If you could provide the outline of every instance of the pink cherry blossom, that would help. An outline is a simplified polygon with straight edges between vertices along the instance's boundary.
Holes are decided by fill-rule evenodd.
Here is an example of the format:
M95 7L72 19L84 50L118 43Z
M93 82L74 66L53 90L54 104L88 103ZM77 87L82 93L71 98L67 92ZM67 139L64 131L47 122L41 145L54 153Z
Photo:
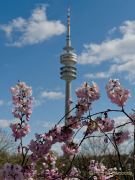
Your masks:
M10 127L11 127L13 134L13 135L15 138L15 140L20 139L25 136L30 132L30 127L27 123L28 119L29 121L30 116L32 113L32 104L33 100L32 95L32 88L26 85L26 83L22 82L18 82L16 86L11 88L12 98L13 103L14 107L13 112L14 117L20 120L20 122L16 123L11 123Z
M96 160L91 160L90 162L89 169L91 174L95 175L95 177L94 175L95 179L100 180L106 180L111 178L112 177L114 176L110 174L115 171L114 170L113 168L109 169L105 168L107 167L105 166L101 163L94 161Z
M114 122L115 124L114 120L109 119L111 118L104 118L102 119L98 118L97 121L101 131L108 132L113 130L114 128Z
M75 129L79 129L77 128L81 127L81 123L80 119L74 116L70 116L67 120L67 124L70 128Z
M86 113L90 108L91 110L91 102L90 102L86 99L80 99L79 98L78 103L76 107L77 108L76 111L76 116L77 118L81 118L82 114L83 116L85 112Z
M0 172L0 176L4 177L3 178L3 180L24 180L24 177L22 171L22 167L21 166L16 164L17 165L13 165L9 163L8 163L4 164L4 165Z
M15 138L15 140L20 139L25 136L30 132L30 126L26 123L21 123L23 124L17 123L11 123L10 126L12 130L13 134L13 135Z
M112 80L111 78L106 86L106 89L108 97L112 100L111 101L119 106L123 106L130 96L130 94L129 90L123 88L117 79Z
M89 101L93 101L99 99L100 95L99 93L99 89L96 83L92 83L92 86L90 86L86 83L84 83L80 89L79 87L76 91L76 94L78 98L83 99L89 99Z
M13 103L15 107L14 106L13 113L13 114L15 118L19 118L21 120L25 118L27 120L29 120L30 116L32 112L32 104L33 100L32 95L32 88L28 86L23 82L18 82L16 86L11 88L12 98Z
M44 156L43 161L44 159L43 165L43 169L40 175L42 177L45 179L50 180L56 179L58 180L62 180L62 176L57 167L56 166L56 162L57 158L52 152L48 152L50 153L46 154L46 156Z
M122 131L118 131L120 132L115 133L113 138L117 144L120 144L124 142L124 141L129 139L130 138L130 134L129 131L124 131L126 132Z
M24 166L22 171L24 176L24 179L29 180L34 180L34 176L38 173L37 172L35 169L35 165L36 164L32 163L31 164Z
M47 180L53 180L57 179L58 180L62 180L62 175L59 173L57 168L52 168L54 169L46 169L41 172L41 177L43 177Z
M70 179L68 180L72 179L70 180L74 179L72 180L76 179L77 180L79 176L79 172L77 168L73 166L70 171L69 175L68 175Z
M47 133L38 135L36 133L36 139L37 137L36 141L32 140L29 145L29 149L31 150L33 154L31 155L31 159L33 160L37 160L35 159L40 158L45 155L49 152L53 144L57 143L58 142L63 142L70 141L72 139L73 131L71 128L65 126L61 127L55 126L54 128Z
M78 98L78 102L77 107L76 116L80 118L84 113L88 111L91 107L92 102L99 99L100 96L99 89L96 83L93 83L92 86L90 86L86 83L84 83L80 89L79 87L76 91L76 94Z
M78 145L72 142L68 143L62 145L62 149L65 155L70 155L68 156L76 154L79 152L79 148Z

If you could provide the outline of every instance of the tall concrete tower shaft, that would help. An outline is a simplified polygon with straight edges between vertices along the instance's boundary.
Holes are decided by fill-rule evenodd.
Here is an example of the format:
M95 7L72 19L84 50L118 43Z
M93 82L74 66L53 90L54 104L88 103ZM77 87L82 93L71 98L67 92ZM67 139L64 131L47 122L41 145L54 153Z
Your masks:
M67 124L67 120L70 115L71 107L71 102L70 104L71 98L71 81L75 79L76 79L77 73L77 71L75 65L77 62L77 56L74 52L74 48L71 46L71 42L70 27L70 9L68 9L67 22L67 29L66 42L66 46L62 49L65 51L61 54L60 59L61 64L63 64L63 65L60 69L60 71L61 79L65 80L66 84L65 93L65 124Z

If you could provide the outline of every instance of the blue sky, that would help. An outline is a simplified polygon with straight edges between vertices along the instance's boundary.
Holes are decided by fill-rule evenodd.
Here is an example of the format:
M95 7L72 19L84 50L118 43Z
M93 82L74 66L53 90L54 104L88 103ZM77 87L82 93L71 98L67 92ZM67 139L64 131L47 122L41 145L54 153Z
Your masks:
M91 82L92 80L98 83L100 87L102 96L100 101L94 104L93 111L102 110L105 108L111 107L111 102L107 100L104 88L107 81L110 77L115 78L119 78L123 85L129 89L131 89L132 98L129 102L127 109L134 108L135 92L134 93L135 75L135 13L134 9L135 5L135 0L101 0L103 1L95 0L69 0L25 0L21 1L15 0L6 0L0 2L0 78L0 107L1 111L0 116L0 126L6 129L8 125L13 119L11 112L12 108L11 101L10 87L16 84L18 80L24 81L33 88L33 94L36 100L36 104L34 108L30 123L32 131L28 139L32 138L34 133L47 131L50 127L62 117L64 113L64 95L65 83L60 79L59 70L61 66L59 57L65 44L66 34L67 9L70 4L71 10L71 32L72 44L75 49L78 56L78 62L77 66L78 72L78 77L72 84L72 96L74 101L76 99L74 91L79 86L85 81Z

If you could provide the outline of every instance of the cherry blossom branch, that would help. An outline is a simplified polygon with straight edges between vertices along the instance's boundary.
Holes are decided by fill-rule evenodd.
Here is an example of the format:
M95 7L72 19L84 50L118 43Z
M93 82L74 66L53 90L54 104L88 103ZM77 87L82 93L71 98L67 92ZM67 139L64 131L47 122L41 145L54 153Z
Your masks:
M124 172L124 169L121 161L121 157L118 146L117 145L115 138L115 129L113 132L113 139L116 149L115 147L116 150L119 162L122 172ZM126 180L126 176L124 174L124 179Z
M68 174L72 167L73 161L75 160L76 156L76 154L75 154L72 159L69 167L65 174ZM88 135L85 133L84 137L83 137L78 146L79 147L80 147L82 143L85 139L85 137Z
M98 112L90 115L91 118L92 117L96 115L102 114L110 112L122 112L122 110L114 109L106 109L108 110ZM89 117L89 116L87 117L88 119Z
M124 109L124 107L122 107L122 112L130 119L134 126L134 142L133 155L133 174L134 180L135 180L135 121L132 117L128 115Z
M65 114L64 115L58 122L56 125L59 125L62 120L68 115L75 109L76 109L76 105L75 107L73 107L70 111Z

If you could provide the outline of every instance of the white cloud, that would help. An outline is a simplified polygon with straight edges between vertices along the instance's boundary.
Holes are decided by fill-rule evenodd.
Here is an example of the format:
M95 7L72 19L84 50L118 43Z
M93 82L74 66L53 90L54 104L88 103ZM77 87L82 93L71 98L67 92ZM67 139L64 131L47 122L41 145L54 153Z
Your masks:
M109 69L107 73L106 71L107 76L110 76L116 73L120 73L125 72L128 74L127 79L135 81L135 33L135 21L125 21L117 30L120 34L121 35L117 38L105 40L99 44L93 43L89 43L91 44L84 45L84 49L80 55L79 58L79 63L82 64L88 64L99 65L105 63L103 62L108 62L111 64ZM94 76L98 78L104 77L104 73L100 72L102 73L95 74L94 73L93 78ZM116 27L115 30L116 32ZM88 75L91 76L93 75Z
M37 107L41 106L44 102L44 100L39 98L40 99L34 99L33 104L34 109L36 107Z
M62 92L52 91L43 91L41 94L42 99L43 98L52 99L53 100L60 99L64 98L64 94Z
M102 79L110 77L110 75L106 72L99 72L95 73L88 73L83 76L89 79L98 79L96 78Z
M118 126L122 124L126 123L130 121L128 117L124 116L117 116L119 117L115 117L113 118L115 122L115 126Z
M0 128L4 128L9 127L10 123L10 121L5 119L0 119Z
M11 46L21 47L26 45L30 45L42 42L54 36L60 35L65 32L65 26L58 20L49 20L47 19L46 10L46 6L44 5L42 5L33 10L32 15L27 19L25 19L21 17L14 19L10 22L7 24L2 24L0 25L0 29L5 32L6 36L7 37L9 42L7 44Z

